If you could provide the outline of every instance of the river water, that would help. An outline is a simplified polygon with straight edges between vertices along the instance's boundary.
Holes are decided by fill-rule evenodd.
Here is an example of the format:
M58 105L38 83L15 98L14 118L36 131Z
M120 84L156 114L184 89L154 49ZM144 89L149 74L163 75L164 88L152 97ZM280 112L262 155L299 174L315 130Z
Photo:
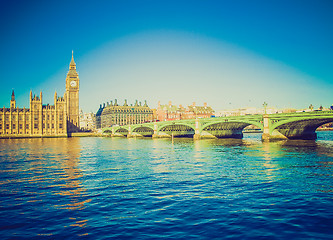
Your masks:
M190 139L153 139L97 138L4 139L0 141L0 239L333 239L333 180L332 176L333 158L333 132L319 132L317 141L287 141L264 143L260 142L260 134L245 134L244 140L228 139L194 141Z

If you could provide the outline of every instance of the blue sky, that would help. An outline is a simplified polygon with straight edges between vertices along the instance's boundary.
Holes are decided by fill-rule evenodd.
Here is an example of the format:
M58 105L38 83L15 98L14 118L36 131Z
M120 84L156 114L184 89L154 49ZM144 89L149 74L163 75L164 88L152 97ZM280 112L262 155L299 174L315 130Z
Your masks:
M54 91L63 96L65 89L65 79L73 49L80 80L80 106L83 110L96 112L100 104L117 98L121 104L126 98L129 103L146 100L151 107L156 107L158 101L186 105L195 102L201 106L205 101L216 110L251 106L260 108L265 100L270 106L281 107L304 108L312 104L316 107L322 105L327 107L333 104L333 26L333 2L328 0L250 1L214 1L210 0L166 1L149 0L133 1L68 1L1 1L0 16L0 79L1 83L0 96L0 105L8 107L12 89L15 90L18 107L28 107L30 90L37 94L43 90L43 104L53 104Z

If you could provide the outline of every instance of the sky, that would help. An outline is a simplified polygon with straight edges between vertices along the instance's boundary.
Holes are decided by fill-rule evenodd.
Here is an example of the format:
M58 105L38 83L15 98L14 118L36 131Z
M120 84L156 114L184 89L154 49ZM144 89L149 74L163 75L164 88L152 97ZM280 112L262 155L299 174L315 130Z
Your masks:
M215 111L247 107L262 108L263 103L267 101L269 107L305 109L311 104L317 109L320 105L327 107L333 104L333 0L251 0L215 0L165 0L54 1L0 1L0 106L9 107L11 93L14 89L18 107L29 107L29 91L37 95L43 91L43 104L53 104L55 90L61 97L65 91L65 81L73 51L80 79L80 107L85 112L97 112L99 105L117 99L121 105L127 99L128 104L147 101L149 107L156 108L158 101L165 105L171 100L173 104L186 106L195 103L202 106L206 101Z

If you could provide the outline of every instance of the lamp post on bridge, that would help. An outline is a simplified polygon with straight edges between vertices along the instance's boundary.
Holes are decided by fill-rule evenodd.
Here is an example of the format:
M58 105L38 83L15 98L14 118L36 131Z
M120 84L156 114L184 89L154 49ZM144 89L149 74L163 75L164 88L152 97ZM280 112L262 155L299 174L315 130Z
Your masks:
M263 104L264 110L264 114L267 114L267 105L268 105L265 101Z

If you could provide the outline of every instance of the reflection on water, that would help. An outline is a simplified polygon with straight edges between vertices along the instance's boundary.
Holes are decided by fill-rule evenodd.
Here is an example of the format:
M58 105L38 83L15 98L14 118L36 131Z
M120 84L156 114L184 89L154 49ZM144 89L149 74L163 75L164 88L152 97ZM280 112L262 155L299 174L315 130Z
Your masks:
M85 190L80 179L83 177L79 166L81 146L78 138L60 139L47 139L37 138L35 139L13 139L1 140L1 167L0 172L1 176L0 183L1 188L0 193L3 200L1 207L5 208L19 206L26 206L29 211L19 211L20 217L24 222L31 218L37 218L32 214L43 205L45 211L43 215L49 214L49 218L56 216L58 210L66 209L71 211L82 210L85 204L92 200L85 197ZM87 221L81 217L74 217L76 214L72 212L66 214L72 226L84 227ZM32 226L36 235L45 236L50 236L54 233L45 230L48 228L46 222L44 227ZM10 212L6 212L7 217L15 222L17 219L9 215ZM9 229L13 228L10 221L3 227Z
M224 237L239 239L250 238L269 238L284 239L288 238L313 239L327 238L333 234L331 228L333 216L332 185L333 133L318 133L318 141L296 141L260 142L260 135L246 134L244 139L211 139L196 141L185 139L74 138L32 139L12 139L0 140L0 236L4 239L18 238L85 239L102 239L106 238L125 239L186 239L190 236L194 239L221 239L221 231Z

